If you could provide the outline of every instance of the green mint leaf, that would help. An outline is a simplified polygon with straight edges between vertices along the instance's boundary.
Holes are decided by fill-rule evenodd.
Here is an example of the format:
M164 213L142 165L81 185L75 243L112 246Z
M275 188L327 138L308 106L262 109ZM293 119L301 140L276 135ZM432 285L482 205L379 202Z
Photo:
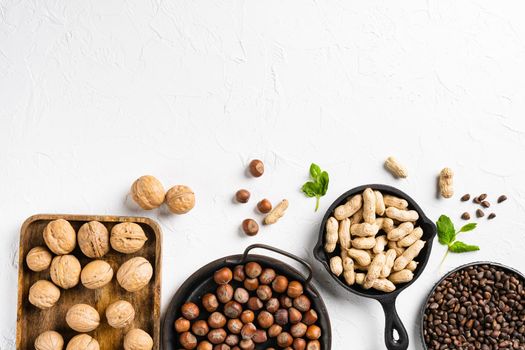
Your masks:
M313 182L307 182L303 185L302 189L302 192L308 197L316 197L317 195L317 184Z
M475 229L477 225L477 223L469 223L465 225L458 231L461 232L466 232L471 231Z
M317 164L313 163L312 163L310 167L310 174L312 178L314 181L318 179L321 174L321 169Z
M450 218L445 215L441 215L436 223L439 243L446 245L450 245L456 238L456 234L454 226Z
M451 245L449 246L449 250L454 253L459 253L475 251L480 250L479 246L466 244L460 241L456 241Z
M318 180L319 184L320 195L323 196L326 194L328 188L329 180L329 176L327 172L325 171L323 171L320 176Z

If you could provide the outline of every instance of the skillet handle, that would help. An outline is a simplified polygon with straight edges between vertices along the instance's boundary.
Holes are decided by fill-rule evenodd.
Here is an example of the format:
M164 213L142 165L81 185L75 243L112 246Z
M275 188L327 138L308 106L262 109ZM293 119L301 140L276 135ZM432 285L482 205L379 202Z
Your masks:
M397 313L395 305L396 300L396 296L393 297L379 300L383 308L385 315L385 344L388 350L406 350L409 344L409 340L407 332L402 322ZM397 332L398 338L394 338L394 330Z

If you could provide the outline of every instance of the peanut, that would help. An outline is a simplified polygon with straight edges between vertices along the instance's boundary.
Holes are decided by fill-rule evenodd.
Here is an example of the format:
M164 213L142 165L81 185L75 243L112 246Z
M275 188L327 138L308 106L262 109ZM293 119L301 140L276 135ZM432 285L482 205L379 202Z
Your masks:
M405 269L400 271L392 273L388 278L392 283L397 284L404 283L408 282L412 280L414 276L413 272L407 269Z
M386 236L379 236L375 238L375 240L376 242L373 248L373 253L378 254L384 251L385 246L387 245L388 241Z
M393 229L395 228L394 223L394 222L392 219L384 217L380 218L377 218L376 221L376 226L377 224L380 228L382 230L387 233L388 233Z
M404 251L402 255L397 258L396 258L393 269L395 271L400 271L404 269L408 264L411 261L416 257L417 257L419 253L424 246L426 241L418 240Z
M355 277L354 264L353 260L349 257L347 257L342 259L343 263L343 276L345 280L348 285L353 285L355 282Z
M326 225L325 244L324 248L326 252L331 253L335 250L338 240L338 228L339 224L337 220L333 217L331 217L327 220Z
M384 195L383 197L384 203L386 207L394 207L402 210L408 208L408 203L406 200L390 195Z
M374 192L372 189L368 188L366 189L365 189L362 196L363 198L363 219L365 223L374 224L375 222L376 201L376 197Z
M392 229L387 235L388 240L393 241L398 241L404 237L408 235L414 230L414 225L410 222L405 222L401 224L396 228Z
M376 206L375 211L377 215L381 216L384 215L384 212L386 208L385 205L382 193L379 191L374 191L374 192L376 198L376 202L375 200Z
M411 271L414 272L418 265L418 264L419 263L414 260L412 260L406 267L406 269Z
M360 224L355 224L351 225L350 232L353 235L361 237L375 236L379 230L379 226L375 224L362 223Z
M391 292L395 290L396 288L394 284L390 281L388 279L380 278L375 280L372 286L372 288L380 291L387 292Z
M276 223L285 213L289 205L289 204L288 200L284 199L276 205L265 218L264 220L264 224L268 225Z
M373 237L359 237L352 240L352 245L354 248L361 249L372 249L376 244L376 239Z
M341 220L349 217L356 213L362 206L362 198L361 194L357 194L351 198L343 205L338 206L334 211L334 215L337 220Z
M340 222L339 229L339 242L342 248L348 249L351 247L350 226L350 219L346 218Z
M396 257L398 257L402 255L405 250L405 248L399 247L395 241L389 241L387 245L388 245L389 249L394 249L396 252Z
M439 177L439 183L440 193L444 198L448 198L452 197L454 193L453 184L453 178L454 174L451 168L445 168L441 170Z
M366 266L370 264L371 260L370 256L366 251L353 248L347 250L347 252L348 256L355 260L356 263L363 266Z
M391 156L386 159L385 164L384 164L386 168L394 177L399 178L406 178L408 175L406 168L398 162L395 158Z
M423 231L420 227L416 227L411 233L403 238L396 243L400 247L408 247L410 246L422 237L423 233Z
M352 215L351 219L351 223L354 224L362 223L363 221L363 211L361 207L354 215Z
M412 221L414 222L418 220L419 218L417 211L413 210L401 210L397 208L393 207L388 207L385 212L388 217L394 220L396 220L402 222Z
M357 264L354 264L354 269L357 270L364 271L368 271L369 265L365 266Z
M385 263L381 272L380 277L385 278L389 276L391 272L391 270L394 264L394 262L396 258L397 257L396 252L394 249L390 249L386 252L385 257Z
M371 263L364 281L363 286L364 289L368 289L372 287L376 279L378 279L380 275L382 269L385 263L386 258L384 253L381 253L376 255L373 259Z
M330 268L332 272L333 273L337 276L339 276L342 274L343 270L342 260L340 256L335 256L330 259Z
M364 273L356 273L355 276L355 281L358 285L362 285L364 282L364 281L366 274Z

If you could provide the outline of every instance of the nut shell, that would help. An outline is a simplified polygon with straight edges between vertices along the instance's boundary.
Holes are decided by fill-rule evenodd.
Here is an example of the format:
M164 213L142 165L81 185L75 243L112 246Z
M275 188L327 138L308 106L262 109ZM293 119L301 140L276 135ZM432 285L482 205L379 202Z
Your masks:
M147 210L151 210L159 207L164 201L165 196L165 192L164 188L162 184L158 179L150 175L146 175L139 178L132 184L131 189L132 198L142 209Z
M147 238L141 226L135 223L129 222L124 222L114 226L111 231L111 236L110 241L112 248L119 252L123 253L128 254L136 252L141 249L147 240Z
M50 252L44 246L38 246L31 249L28 253L26 257L26 263L30 270L37 272L43 271L47 269L50 265L52 260L52 256Z
M59 288L52 283L46 280L39 280L33 284L30 288L29 293L29 299L30 303L37 307L41 309L48 309L56 304L60 297L60 292Z
M124 339L124 350L151 350L153 347L153 341L150 335L146 332L139 328L130 330L125 336Z
M106 317L109 325L114 328L123 328L131 324L134 319L135 315L135 311L131 303L123 300L119 300L109 305L106 309Z
M63 219L58 219L48 223L44 230L43 235L44 240L49 249L54 253L58 255L62 255L70 253L75 248L76 244L76 234L74 229L71 224L67 221Z
M121 265L117 272L117 281L123 288L129 292L133 292L137 291L141 289L148 284L153 274L153 268L149 261L142 257L136 257L130 259Z
M166 194L166 201L167 205L171 212L178 214L184 214L190 211L194 207L195 203L195 196L193 191L188 186L182 185L176 185L170 189Z
M79 281L81 270L81 265L79 261L75 256L71 255L64 255L60 256L56 256L52 261L50 271L50 276L53 282L58 286L64 289L69 289L77 285Z
M81 279L82 283L86 288L91 289L95 289L103 287L111 281L113 276L113 270L111 266L106 262L102 260L94 260L86 265L82 270L81 275Z
M79 334L71 339L68 344L66 350L100 350L100 348L99 344L97 340L86 334Z
M97 221L92 221L84 224L79 229L77 238L78 240L78 244L81 250L87 257L94 258L99 258L103 256L110 251L109 240L109 234L107 228L101 223Z
M35 350L62 350L63 348L64 342L63 338L58 332L54 331L47 331L40 334L36 339L34 344Z
M95 329L99 326L100 322L100 318L99 314L96 309L86 304L76 304L71 307L68 311L66 315L66 323L74 330L78 332L89 332Z

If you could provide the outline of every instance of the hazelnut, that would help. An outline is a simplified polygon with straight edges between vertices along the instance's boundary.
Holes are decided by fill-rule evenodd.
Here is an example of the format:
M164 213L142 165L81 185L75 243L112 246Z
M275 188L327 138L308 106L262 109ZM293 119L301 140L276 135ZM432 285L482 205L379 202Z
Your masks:
M266 331L262 330L256 330L252 338L253 342L258 344L263 343L267 341L267 336Z
M255 344L252 339L244 339L240 341L239 345L242 350L251 350L255 349Z
M206 321L202 320L197 320L192 326L192 331L195 335L200 336L205 336L209 331L209 327Z
M194 207L195 203L195 196L193 192L189 187L182 185L177 185L168 190L166 194L166 202L169 209L172 213L179 214L184 214L190 211Z
M227 346L229 345L222 343L224 344L219 344L214 346L213 349L214 350L231 350L230 346Z
M184 317L189 320L193 320L197 318L201 312L196 304L191 302L186 302L188 303L183 304L181 308L181 312Z
M110 249L109 238L109 234L107 228L101 223L97 221L92 221L83 224L80 228L77 235L78 244L83 254L90 258L99 258L108 253Z
M264 305L263 304L263 303L259 298L255 297L250 297L250 298L248 301L247 305L250 310L256 311L262 309Z
M229 283L232 280L233 274L230 268L224 267L214 273L214 279L215 283L220 284L220 285Z
M227 324L227 327L230 332L234 334L238 334L240 333L243 326L243 322L241 320L237 319L230 319Z
M241 321L246 324L249 323L253 322L255 318L255 315L253 311L249 310L246 310L242 312L241 317Z
M299 311L304 312L308 311L311 307L311 303L309 299L304 295L300 295L300 296L294 299L293 302L294 307L298 309Z
M208 323L210 327L215 329L224 327L226 324L227 320L225 316L219 312L213 312L208 318Z
M261 265L256 262L250 262L245 265L245 271L246 275L250 278L256 278L261 274L262 270L262 269Z
M66 322L69 326L69 327L78 332L89 332L95 329L99 326L100 322L100 318L99 314L96 309L86 304L76 304L71 307L67 312L66 317Z
M125 335L123 344L124 350L151 350L153 347L153 340L148 333L141 329L136 328L131 330Z
M293 300L289 297L285 295L282 295L279 299L281 306L281 307L285 308L289 308L293 306Z
M219 303L215 295L210 293L206 293L202 298L202 304L205 310L209 312L212 312L218 309Z
M60 296L60 290L52 283L46 280L39 280L33 284L30 288L29 293L29 299L30 303L37 307L41 309L47 309L55 305L55 303L59 300Z
M213 350L213 344L212 344L206 340L202 340L198 345L196 349L199 350Z
M313 340L318 339L321 335L321 328L316 325L311 325L309 326L308 327L306 333L307 338Z
M295 324L291 327L290 332L293 337L298 338L302 337L306 334L307 328L307 326L303 323L300 322Z
M46 248L42 246L38 246L31 249L28 253L26 257L26 263L30 270L37 272L43 271L47 269L50 265L52 260L52 256L50 252Z
M295 298L303 294L303 287L301 283L297 281L293 281L289 283L287 290L287 295L292 298Z
M76 257L72 255L63 255L54 257L51 264L50 273L51 280L58 286L64 289L68 289L73 287L77 285L79 281L81 271L81 267L80 263Z
M295 338L293 342L292 347L294 350L305 350L306 348L306 342L304 339L300 338Z
M232 286L228 284L223 284L218 287L216 291L216 294L219 301L224 304L232 300L234 291L233 290Z
M301 321L302 317L302 315L300 311L293 307L292 307L288 309L289 317L289 322L293 324L295 324Z
M112 280L113 276L113 270L111 266L106 262L102 260L94 260L86 265L82 270L80 278L85 288L92 289L96 289L101 288L106 285Z
M235 318L239 317L243 310L241 304L235 301L229 301L224 307L224 314L229 318Z
M267 311L273 314L274 313L278 310L280 306L279 302L277 298L271 298L271 299L267 301L265 307Z
M54 253L58 255L62 255L70 253L75 248L76 244L76 234L74 229L71 224L67 221L63 219L58 219L48 223L44 230L43 235L44 240L49 249Z
M249 218L242 221L242 228L244 233L249 236L254 236L258 233L259 229L259 226L255 220Z
M279 293L283 293L287 290L288 286L288 279L284 276L280 275L276 277L272 283L272 287L275 292Z
M123 288L129 292L134 292L139 290L146 286L149 282L153 274L153 268L149 261L142 257L135 257L128 260L120 266L117 272L117 281Z
M231 334L227 336L225 340L225 343L230 346L234 346L238 344L239 342L239 338L238 336L234 334Z
M181 333L189 331L189 330L191 326L191 322L183 317L179 317L174 323L174 327L177 333Z
M244 268L242 265L236 265L233 272L233 279L240 282L244 281L245 277Z
M307 343L306 350L320 350L321 348L320 342L317 340L312 340Z
M304 313L302 320L302 322L306 324L306 325L310 325L315 324L316 321L317 323L318 317L317 312L313 309L311 309Z
M258 288L259 284L259 283L258 279L254 278L248 278L246 279L245 279L243 284L245 288L249 291L254 291Z
M54 331L47 331L40 334L36 339L34 345L35 350L62 350L63 348L64 342L63 338L58 332Z
M261 273L259 277L259 280L261 284L268 285L272 283L276 276L276 274L274 270L270 268L265 268Z
M266 329L273 325L274 321L274 318L272 314L266 311L261 311L263 312L260 312L257 318L257 321L260 327Z
M135 223L129 222L124 222L116 225L111 229L111 233L110 242L112 248L117 251L121 253L127 254L134 253L141 249L144 245L147 240L147 238L141 226Z
M183 332L179 337L179 341L181 345L184 349L194 349L197 345L197 340L195 336L189 332Z
M271 202L267 199L263 199L257 203L257 207L260 212L264 214L271 212L272 206Z
M261 285L257 288L256 292L257 296L263 301L267 301L268 300L272 297L272 289L267 285Z
M150 210L159 207L164 201L165 195L165 191L163 186L159 180L153 176L149 175L139 177L132 185L131 188L131 194L133 199L142 209L146 210Z
M268 330L268 335L273 338L273 337L277 337L282 331L282 327L281 326L277 324L273 324Z
M274 314L275 322L276 323L281 326L284 326L288 324L288 311L284 309L280 309Z
M249 201L250 197L250 193L248 190L244 189L241 189L236 192L235 197L238 203L246 203Z
M257 329L255 325L254 324L250 322L251 323L246 323L243 327L241 331L241 335L243 339L251 339L255 333Z
M67 350L100 350L100 348L99 344L97 340L86 334L81 334L74 336L69 342L66 349Z
M227 335L224 329L220 328L219 329L215 329L211 330L208 334L208 340L213 344L218 344L223 343Z
M281 332L277 337L277 342L280 347L285 348L291 346L293 342L293 338L290 334L286 332Z
M253 177L259 177L263 175L264 171L264 164L261 160L255 159L249 163L249 171Z
M249 299L249 294L247 290L243 288L237 288L234 293L234 300L238 302L238 303L245 304Z
M105 312L108 324L114 328L122 328L126 327L132 323L134 319L135 315L135 311L131 303L123 300L119 300L111 304L107 307Z

